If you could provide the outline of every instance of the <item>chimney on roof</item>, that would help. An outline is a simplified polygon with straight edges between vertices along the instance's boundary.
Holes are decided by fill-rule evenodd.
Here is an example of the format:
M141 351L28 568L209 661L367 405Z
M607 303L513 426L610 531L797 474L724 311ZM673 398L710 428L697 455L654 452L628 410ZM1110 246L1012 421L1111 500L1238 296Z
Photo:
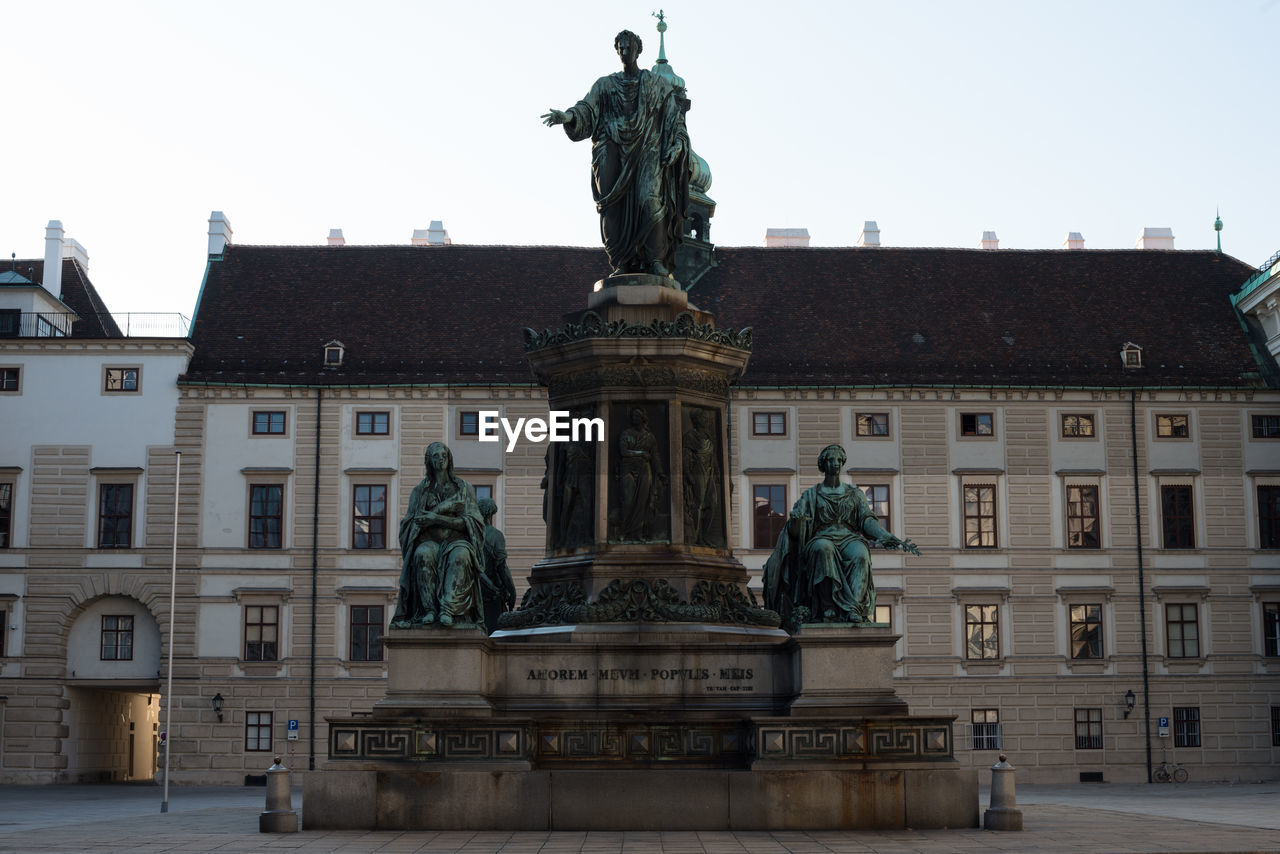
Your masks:
M414 246L440 246L451 245L451 240L441 220L432 220L428 229L415 229L411 241Z
M56 297L61 297L61 286L62 260L64 241L64 230L59 220L50 220L46 228L45 253L42 284L45 290Z
M208 254L212 256L221 255L227 245L232 244L232 231L229 221L221 211L212 211L209 219L208 242Z
M999 242L995 231L984 231L980 243L980 248L986 250L993 250L999 248Z
M1141 249L1174 250L1174 236L1171 227L1156 228L1146 226L1137 239L1134 248Z
M330 229L327 241L327 246L341 246L345 245L345 240L342 229L338 228Z
M88 256L87 251L77 240L68 238L63 242L63 257L74 259L84 271L88 271Z
M1072 250L1084 249L1084 238L1080 232L1069 232L1062 245L1062 248Z
M880 246L880 231L876 221L865 221L862 231L859 235L856 246L875 247Z
M807 228L766 228L765 245L768 248L801 247L808 247L810 238Z

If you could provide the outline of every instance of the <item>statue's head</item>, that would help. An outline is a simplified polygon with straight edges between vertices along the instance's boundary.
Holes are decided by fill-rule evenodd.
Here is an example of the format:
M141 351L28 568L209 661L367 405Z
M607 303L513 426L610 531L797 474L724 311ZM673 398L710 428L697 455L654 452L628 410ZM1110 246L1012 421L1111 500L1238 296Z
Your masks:
M477 503L481 515L487 524L497 514L498 507L495 501L491 498L480 498Z
M848 459L841 445L832 444L823 449L818 458L818 467L825 474L838 473Z
M614 46L625 63L624 48L624 43L629 43L631 51L630 57L634 59L642 53L642 40L634 33L628 30L623 30L615 36Z
M706 429L709 425L709 416L706 411L699 409L692 409L690 416L691 424L698 429Z
M647 416L643 409L639 407L634 407L630 413L630 421L632 425L638 427L647 426Z
M427 474L432 482L450 481L454 478L452 453L443 442L431 442L424 451L424 463Z

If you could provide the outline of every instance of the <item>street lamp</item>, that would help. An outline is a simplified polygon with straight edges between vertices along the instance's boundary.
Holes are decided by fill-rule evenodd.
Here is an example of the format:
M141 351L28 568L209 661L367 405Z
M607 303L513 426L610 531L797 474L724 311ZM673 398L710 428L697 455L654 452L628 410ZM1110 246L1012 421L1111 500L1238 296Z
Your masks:
M217 716L219 722L223 722L223 716L222 712L224 699L220 693L215 694L211 701L213 710Z
M1131 689L1126 692L1123 699L1125 704L1124 719L1127 719L1130 715L1135 707L1136 699L1134 692Z

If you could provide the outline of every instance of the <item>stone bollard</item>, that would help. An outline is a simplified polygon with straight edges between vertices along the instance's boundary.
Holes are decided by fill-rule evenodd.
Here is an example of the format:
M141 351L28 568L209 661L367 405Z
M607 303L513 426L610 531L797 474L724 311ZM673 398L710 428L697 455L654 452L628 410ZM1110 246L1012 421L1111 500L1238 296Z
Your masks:
M291 807L291 776L288 768L281 763L281 757L276 756L274 765L267 769L266 802L266 809L260 816L259 831L265 833L298 832L298 815Z
M1000 754L998 763L992 767L992 781L990 797L990 808L985 811L983 825L986 830L1009 831L1019 831L1023 830L1022 813L1016 807L1015 784L1014 776L1015 768L1006 761L1006 755Z

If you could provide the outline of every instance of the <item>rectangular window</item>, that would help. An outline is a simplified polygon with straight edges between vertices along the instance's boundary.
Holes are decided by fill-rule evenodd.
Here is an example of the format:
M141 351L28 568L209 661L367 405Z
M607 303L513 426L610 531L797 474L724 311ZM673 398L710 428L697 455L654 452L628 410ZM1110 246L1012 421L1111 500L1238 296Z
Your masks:
M1094 549L1100 548L1099 490L1097 486L1087 485L1067 485L1067 548Z
M21 321L22 313L20 309L0 309L0 337L18 337L22 326Z
M386 540L386 485L355 485L353 491L353 525L352 548L359 549L385 549L387 545Z
M1193 495L1193 488L1189 485L1161 485L1161 504L1163 539L1163 547L1167 549L1195 549Z
M382 643L384 612L383 606L350 606L350 661L383 661L383 647Z
M245 607L245 661L278 661L278 606L250 605Z
M1000 658L998 622L998 605L980 604L976 605L965 605L966 658L970 660L988 660Z
M133 657L133 617L125 615L104 615L101 619L101 632L100 659L104 661L131 661Z
M136 367L107 367L104 373L104 391L110 393L120 393L137 392L140 387L139 379L140 369Z
M493 486L489 484L474 484L477 501L484 498L493 499Z
M21 389L21 369L17 367L0 368L0 392L19 392Z
M754 412L753 417L753 435L786 435L786 412Z
M892 527L890 523L890 501L889 486L885 484L874 484L861 487L867 498L868 502L880 525L887 531L891 531Z
M1102 610L1100 605L1088 604L1084 605L1070 605L1071 658L1078 660L1102 659L1103 655L1103 639Z
M999 714L997 709L972 709L971 714L972 750L997 750L1001 749Z
M1200 720L1200 712L1198 707L1174 707L1173 712L1173 731L1175 747L1201 747Z
M245 750L255 752L270 752L272 748L272 712L251 712L246 712L245 739Z
M994 485L965 485L963 488L964 548L997 548L996 516L996 491Z
M286 411L253 411L252 431L253 435L286 435Z
M1166 625L1167 655L1172 658L1198 658L1200 654L1198 634L1198 616L1196 604L1166 604Z
M1275 415L1253 415L1251 418L1253 438L1274 439L1280 438L1280 414Z
M889 437L889 413L857 413L856 418L856 435L860 437Z
M1075 749L1102 749L1103 745L1102 736L1102 710L1098 708L1078 708L1074 710L1075 728Z
M874 615L874 622L886 624L892 629L892 607L889 605L876 605Z
M133 506L133 484L100 484L99 525L98 548L129 548L131 544L132 510Z
M5 651L5 645L7 632L3 630L8 624L6 611L0 609L0 658L4 658L6 654Z
M12 544L12 524L14 484L10 482L0 483L0 548L9 548Z
M1158 438L1189 438L1189 416L1184 414L1171 415L1156 415L1156 434Z
M1257 490L1260 548L1267 549L1280 549L1280 486L1264 485L1258 485Z
M282 549L283 495L283 486L276 484L271 485L250 485L250 518L248 547L252 549Z
M460 411L458 432L459 436L479 436L479 411Z
M1280 747L1280 706L1273 706L1270 708L1271 720L1272 746L1276 747Z
M1094 416L1090 414L1062 414L1061 436L1065 438L1091 438L1095 436L1095 425Z
M786 521L787 510L785 485L753 485L753 548L762 549L773 549Z
M356 435L389 436L390 416L390 411L356 412ZM475 435L475 433L462 433L462 435ZM477 415L477 413L468 413L472 415Z
M1263 604L1263 645L1264 655L1268 657L1280 657L1280 602L1268 602Z
M994 422L993 413L985 412L981 413L960 413L960 435L964 437L989 437L994 436Z

